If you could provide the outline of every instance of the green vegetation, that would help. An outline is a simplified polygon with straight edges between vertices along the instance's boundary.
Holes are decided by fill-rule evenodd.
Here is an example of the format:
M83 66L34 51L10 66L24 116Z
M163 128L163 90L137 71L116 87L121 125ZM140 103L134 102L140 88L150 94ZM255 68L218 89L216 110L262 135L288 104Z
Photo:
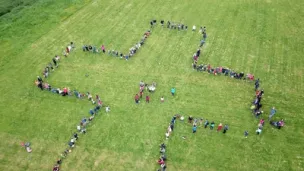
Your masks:
M7 14L11 12L16 13L23 9L24 7L32 5L36 0L4 0L0 1L0 16Z
M100 95L104 102L112 107L110 115L101 114L88 129L88 133L81 137L74 150L63 163L61 170L157 170L158 146L164 139L165 130L172 116L178 112L186 116L191 115L229 124L230 128L226 135L199 128L196 135L191 134L191 125L177 123L173 134L168 143L168 170L303 170L303 152L304 132L302 127L303 119L303 85L304 61L302 57L304 46L303 40L304 24L303 1L297 0L266 1L258 0L234 1L194 0L186 3L182 0L170 1L89 1L83 0L61 1L44 0L36 2L16 12L9 13L0 17L0 46L1 50L0 65L0 106L1 110L0 133L0 170L49 170L66 146L80 119L88 114L89 109L93 107L86 101L68 97L61 97L35 88L33 81L55 54L60 54L69 41L76 42L76 51L61 61L60 65L47 81L54 86L66 86L83 92L87 91ZM106 48L117 49L125 52L139 40L153 18L184 22L190 27L194 24L207 26L208 39L199 62L209 63L215 66L227 66L236 70L253 73L262 80L261 84L265 91L265 96L262 102L266 118L271 107L275 106L278 112L274 119L285 118L286 126L279 131L266 124L261 136L253 135L259 121L252 117L248 108L254 94L252 84L220 76L216 77L208 74L195 72L191 67L191 57L199 43L199 35L190 31L184 32L157 27L140 51L135 57L127 61L101 54L97 55L82 52L81 48L82 44L106 45ZM134 105L133 96L138 90L139 80L158 83L156 93L151 95L151 104ZM29 154L19 145L23 140L32 142L33 153ZM169 89L176 86L177 97L171 97ZM246 140L242 135L246 128L250 134ZM158 103L161 96L167 101L163 104ZM188 137L184 141L181 136Z

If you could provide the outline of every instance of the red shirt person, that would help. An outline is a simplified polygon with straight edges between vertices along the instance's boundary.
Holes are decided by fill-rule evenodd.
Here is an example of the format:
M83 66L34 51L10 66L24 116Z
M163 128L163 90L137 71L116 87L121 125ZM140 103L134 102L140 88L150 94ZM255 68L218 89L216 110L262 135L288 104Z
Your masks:
M146 102L149 103L150 97L148 96L146 96Z
M139 103L139 95L137 93L134 98L135 99L135 103Z
M221 122L218 126L217 131L221 131L222 127L222 123Z

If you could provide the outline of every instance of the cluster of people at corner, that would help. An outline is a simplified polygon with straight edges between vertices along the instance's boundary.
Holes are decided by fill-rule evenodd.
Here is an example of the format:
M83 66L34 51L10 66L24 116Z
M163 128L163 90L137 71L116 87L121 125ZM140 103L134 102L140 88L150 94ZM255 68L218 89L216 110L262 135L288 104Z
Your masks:
M117 51L119 50L108 50L108 55L115 57L120 57L122 59L129 60L129 58L134 56L138 51L145 43L146 39L150 36L151 32L150 30L147 30L143 35L140 41L138 42L133 46L129 49L129 53L125 53L125 54L122 52ZM101 45L100 49L96 48L96 46L92 45L83 45L82 49L83 49L84 52L90 52L97 53L101 52L106 53L106 50L105 45Z
M201 53L201 49L205 43L206 37L207 39L206 27L201 27L199 31L199 33L203 33L203 38L202 38L200 43L199 48L193 55L193 61L192 66L194 70L201 71L206 71L210 74L217 75L222 75L229 76L232 78L243 80L248 80L251 82L255 81L255 92L256 90L255 98L252 104L251 108L252 112L256 118L260 118L259 117L263 112L261 109L262 105L261 102L264 91L263 89L259 90L260 85L260 81L259 79L255 79L254 75L250 73L244 74L244 72L237 72L227 67L213 67L209 64L203 64L197 65L199 56L200 57ZM285 125L284 120L282 119L278 121L274 121L270 119L276 114L276 110L275 107L273 107L268 118L269 123L279 129ZM265 120L261 119L258 125L258 130L257 128L256 132L258 135L262 133L262 131L264 124ZM249 134L249 131L245 130L244 135L247 138ZM195 133L197 128L194 124L193 127L193 132ZM196 26L193 26L192 32L196 30ZM211 125L210 129L211 127L212 129L212 123Z
M264 90L262 89L260 89L260 81L261 80L257 79L255 81L255 97L250 108L253 114L257 119L260 118L263 113L264 113L262 109L261 109L263 105L261 104L262 98L264 94ZM282 119L278 121L276 121L272 120L272 118L277 112L278 111L274 108L276 107L272 107L270 111L270 113L268 117L268 121L271 123L269 124L279 129L284 126L284 120ZM256 129L256 134L260 135L262 132L264 125L265 121L262 117L262 119L260 119L257 130ZM248 131L244 131L246 132L244 134L246 138L248 135Z
M205 121L205 123L203 118L194 118L191 116L189 116L188 119L188 123L192 124L193 125L192 129L192 133L196 133L197 131L198 126L204 126L205 130L209 125L211 131L212 130L213 130L215 126L215 122L213 120L210 124L207 118ZM165 134L165 138L167 141L172 134L173 133L176 121L177 120L181 120L179 121L184 122L185 117L180 115L180 114L176 114L172 117L171 121L168 126ZM160 153L161 155L157 161L157 162L160 166L161 167L157 170L160 171L165 171L167 167L166 162L167 158L166 153L166 147L165 143L162 143L160 146ZM220 123L217 128L217 132L220 132L223 128L223 133L226 134L229 128L227 124L224 125L224 128L222 123ZM183 136L182 138L185 139L187 138ZM175 95L173 94L172 94L173 96Z
M56 67L57 68L58 68L60 59L60 56L56 55L52 58L52 62L49 62L43 70L42 73L43 77L47 79L49 77L50 73L54 71ZM49 90L53 92L54 92L58 90L59 91L58 89L52 89L51 85L46 82L43 82L42 78L39 76L37 76L37 80L35 80L35 85L42 90L47 89L45 90ZM63 51L63 55L66 57L68 56L71 51L75 49L75 45L74 42L70 42Z
M199 48L193 55L192 60L193 58L193 62L192 65L193 69L198 71L199 72L205 71L209 73L209 74L218 75L230 76L232 78L244 80L247 80L254 81L255 78L253 74L249 73L248 72L245 76L244 72L238 72L234 70L227 67L220 66L218 67L213 67L209 64L203 64L197 65L198 61L198 59L201 53L201 49Z
M60 60L60 56L56 55L52 58L52 62L49 62L44 69L43 68L42 75L45 77L43 78L47 78L49 76L50 72L54 71L59 65L58 65ZM66 57L68 56L71 51L75 49L75 45L74 42L69 42L71 43L67 45L65 49L64 49L62 54ZM53 65L54 63L54 67Z

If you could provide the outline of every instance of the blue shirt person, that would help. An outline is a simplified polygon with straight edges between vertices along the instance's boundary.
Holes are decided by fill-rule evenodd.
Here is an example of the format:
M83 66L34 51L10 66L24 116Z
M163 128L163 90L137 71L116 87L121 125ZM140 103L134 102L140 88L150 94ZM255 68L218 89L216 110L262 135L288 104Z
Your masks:
M177 90L173 87L171 90L172 97L173 96L174 96L176 91Z
M192 129L193 133L196 133L197 128L195 124Z
M276 114L276 110L275 107L272 107L271 111L270 112L270 116L269 114L268 120L269 120Z

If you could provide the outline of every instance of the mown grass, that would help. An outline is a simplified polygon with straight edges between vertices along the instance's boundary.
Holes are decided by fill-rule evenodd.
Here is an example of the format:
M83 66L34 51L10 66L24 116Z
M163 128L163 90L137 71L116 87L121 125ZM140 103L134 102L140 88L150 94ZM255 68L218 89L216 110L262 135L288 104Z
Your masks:
M0 21L1 49L0 75L1 105L1 170L47 170L51 168L55 160L66 145L69 138L80 118L85 115L92 106L85 101L57 96L46 92L42 92L33 86L33 80L36 76L55 54L60 54L65 45L71 41L76 42L76 51L60 63L60 67L50 76L49 82L56 86L67 86L83 91L98 93L106 103L110 105L112 110L109 116L105 115L98 116L88 130L88 134L81 137L75 149L62 165L62 170L152 170L158 168L155 162L158 157L158 144L164 140L164 134L168 123L174 114L199 116L231 125L227 135L199 128L196 135L191 134L191 126L184 123L177 123L173 135L168 142L168 170L303 170L303 130L301 126L303 119L302 96L303 86L303 60L301 56L303 52L303 18L303 1L206 1L202 2L197 0L186 3L182 1L148 1L123 2L114 0L109 2L95 1L47 1L39 2L17 14L4 16ZM126 61L104 55L87 54L81 51L82 44L105 44L107 48L120 49L125 52L137 41L149 26L148 21L153 18L185 22L190 26L194 24L207 26L208 38L200 62L222 65L241 71L253 73L261 79L265 94L263 101L265 118L271 106L276 106L278 113L274 119L285 118L286 124L283 130L277 130L267 124L261 136L254 135L257 123L248 110L248 106L254 94L252 84L221 76L217 77L203 73L194 72L191 67L191 56L196 49L200 38L197 32L178 32L157 27L138 54L130 60ZM151 104L134 105L133 96L138 90L139 80L158 82L157 92L151 95ZM30 156L18 145L22 141L31 141L34 152ZM169 90L174 86L177 90L177 97L171 97ZM249 130L250 134L248 139L243 138L243 130ZM162 104L158 103L160 96L165 96L166 102ZM180 136L187 136L187 140L182 140Z

